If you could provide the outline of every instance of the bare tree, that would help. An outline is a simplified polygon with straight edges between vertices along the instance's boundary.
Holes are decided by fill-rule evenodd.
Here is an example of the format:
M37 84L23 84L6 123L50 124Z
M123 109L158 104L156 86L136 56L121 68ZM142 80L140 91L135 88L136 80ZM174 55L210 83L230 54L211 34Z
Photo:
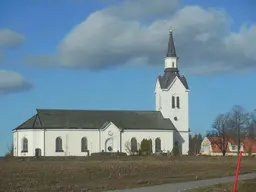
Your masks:
M256 110L255 110L249 114L249 118L247 132L247 136L252 139L256 139Z
M7 146L8 151L5 156L13 156L13 151L14 147L13 144Z
M237 141L237 146L238 146L237 150L238 154L240 152L241 142L241 138L245 138L247 132L248 124L250 118L249 117L249 113L247 113L243 107L238 105L235 105L232 109L230 113L230 120L232 131L232 137L236 135Z
M230 138L230 118L229 114L221 114L217 116L212 126L212 128L213 130L208 133L207 136L212 138L212 144L216 145L220 150L221 151L223 156L225 156Z
M140 143L136 143L136 146L134 142L132 146L131 140L130 142L129 140L127 141L126 141L124 145L125 149L126 152L130 155L135 154L133 153L137 152L137 148L140 149L140 145L142 145ZM134 148L136 149L132 149L132 147Z
M131 151L131 142L130 141L126 141L124 145L126 153L127 152L130 156L132 152Z

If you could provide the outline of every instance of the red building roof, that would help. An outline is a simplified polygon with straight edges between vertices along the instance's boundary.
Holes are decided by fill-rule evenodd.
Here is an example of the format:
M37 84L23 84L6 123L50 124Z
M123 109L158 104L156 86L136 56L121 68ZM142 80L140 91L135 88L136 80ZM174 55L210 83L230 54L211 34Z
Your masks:
M252 152L252 153L256 153L256 140L254 139L248 138L244 138L246 139L241 140L241 146L242 144L244 148L244 152L248 152L248 151L251 146ZM211 144L212 150L213 152L217 153L221 153L221 151L219 147L216 143L221 141L222 138L220 137L207 137ZM237 140L235 139L229 139L228 143L229 142L232 145L237 145ZM227 147L227 151L225 152L230 152L229 147Z
M245 138L243 142L244 144L244 151L247 152L248 152L248 151L251 146L252 153L256 153L256 140L255 139L247 138L246 139Z
M218 144L216 143L219 143L219 145L222 139L221 137L207 137L211 144L212 150L213 152L217 153L221 153L222 152ZM227 146L227 151L225 152L230 152L228 147Z

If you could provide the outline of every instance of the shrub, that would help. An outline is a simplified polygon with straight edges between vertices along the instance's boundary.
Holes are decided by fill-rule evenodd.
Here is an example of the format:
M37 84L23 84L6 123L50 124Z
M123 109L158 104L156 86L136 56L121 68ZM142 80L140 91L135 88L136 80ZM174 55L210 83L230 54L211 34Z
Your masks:
M127 154L123 152L98 152L94 153L91 153L91 156L127 156Z
M7 153L6 153L4 157L7 158L13 157L13 154L9 152Z
M152 153L152 140L150 139L143 139L140 146L140 150L142 155L151 155Z
M13 144L10 144L12 145L8 146L8 151L5 155L4 157L10 158L8 157L13 157Z

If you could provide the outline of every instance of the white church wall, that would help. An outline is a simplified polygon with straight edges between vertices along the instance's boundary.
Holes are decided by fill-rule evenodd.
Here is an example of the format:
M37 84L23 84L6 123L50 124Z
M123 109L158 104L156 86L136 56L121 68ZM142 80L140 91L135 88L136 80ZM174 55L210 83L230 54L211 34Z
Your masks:
M17 140L17 131L13 131L13 154L14 156L18 156L18 151L20 151L16 148L18 147Z
M161 141L161 148L164 152L171 151L173 147L173 131L153 130L152 131L146 130L126 130L120 135L120 130L112 123L106 126L106 128L101 130L85 130L63 129L34 130L18 130L13 133L14 149L14 156L35 156L35 149L40 147L42 156L86 156L88 152L81 152L81 139L86 136L88 143L88 150L92 153L99 152L102 150L107 151L109 150L105 150L108 145L105 145L107 140L111 137L113 140L112 144L113 152L121 151L126 153L125 147L126 141L130 142L133 137L137 138L136 139L139 144L144 138L148 139L152 139L152 149L155 153L155 139L160 137ZM28 152L24 153L21 153L22 149L22 140L24 137L28 139ZM56 138L59 137L62 139L62 146L63 152L56 152ZM45 153L43 152L45 147Z
M184 155L188 155L189 149L189 132L180 132L180 134L184 140L184 142L182 144L182 154Z
M189 144L189 122L188 93L189 93L184 86L181 81L177 78L176 77L174 81L167 90L163 89L161 89L158 81L157 80L155 91L155 95L159 95L156 99L156 110L161 111L162 115L163 113L164 118L169 118L173 123L179 132L179 134L175 134L174 139L178 141L179 142L181 146L180 147L183 155L187 155L188 154ZM176 97L175 98L175 106L176 104L176 98L179 97L180 101L180 108L174 107L176 108L172 108L172 96ZM176 122L175 117L177 117L177 121ZM159 100L159 97L161 97L161 100Z
M43 155L43 144L44 146L43 137L43 130L37 130L27 129L25 130L20 130L14 131L13 143L14 147L14 155L17 156L35 156L35 150L36 148L40 148ZM25 137L28 141L28 152L22 152L23 148L23 140Z
M176 140L179 144L179 149L183 156L184 155L188 155L189 149L189 132L183 132L175 131L174 134L174 143Z
M152 148L154 154L155 152L155 140L156 138L160 138L161 140L161 150L165 152L167 152L169 149L170 153L173 147L173 131L171 130L166 131L166 130L124 130L124 131L122 134L122 152L128 152L127 149L126 144L131 144L131 140L133 137L136 138L138 144L140 144L143 139L152 139Z
M173 123L178 130L181 131L188 131L188 105L188 93L185 88L181 81L177 78L169 90L161 90L160 94L162 98L162 104L161 111L164 117L166 118L170 118ZM180 108L172 108L172 96L179 97L180 99ZM178 119L176 122L173 117L177 117Z
M45 140L46 156L87 156L87 152L81 152L81 141L83 137L87 138L88 151L89 149L90 153L98 152L99 148L99 131L94 129L62 129L56 130L48 129L47 131L46 129ZM62 146L63 152L56 152L56 138L59 137L62 139Z
M101 130L100 133L101 138L100 136L101 144L100 142L101 148L102 149L98 151L104 150L106 152L111 152L109 149L108 151L108 147L111 147L112 149L112 152L114 152L120 151L120 129L116 127L116 125L114 123L110 122L110 123L106 125L106 127Z
M162 103L163 103L161 93L162 95L161 91L162 92L158 79L157 80L155 88L155 93L154 91L155 95L155 101L156 111L161 111Z

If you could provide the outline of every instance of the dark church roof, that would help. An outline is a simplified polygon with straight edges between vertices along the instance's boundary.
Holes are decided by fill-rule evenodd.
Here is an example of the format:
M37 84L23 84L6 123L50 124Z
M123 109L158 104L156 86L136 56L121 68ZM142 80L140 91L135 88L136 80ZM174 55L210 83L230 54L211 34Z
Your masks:
M125 110L127 111L109 110L68 110L46 109L37 109L37 114L33 116L15 129L15 130L24 129L43 129L41 128L50 129L100 129L109 122L113 122L115 125L121 129L138 129L161 130L176 130L171 120L163 118L162 113L158 111L133 111Z
M180 80L186 89L189 89L189 87L185 77L184 76L180 76L179 72L177 68L167 68L166 70L165 68L164 75L161 76L161 74L158 78L160 85L161 89L167 89L173 81L175 79L176 75Z

